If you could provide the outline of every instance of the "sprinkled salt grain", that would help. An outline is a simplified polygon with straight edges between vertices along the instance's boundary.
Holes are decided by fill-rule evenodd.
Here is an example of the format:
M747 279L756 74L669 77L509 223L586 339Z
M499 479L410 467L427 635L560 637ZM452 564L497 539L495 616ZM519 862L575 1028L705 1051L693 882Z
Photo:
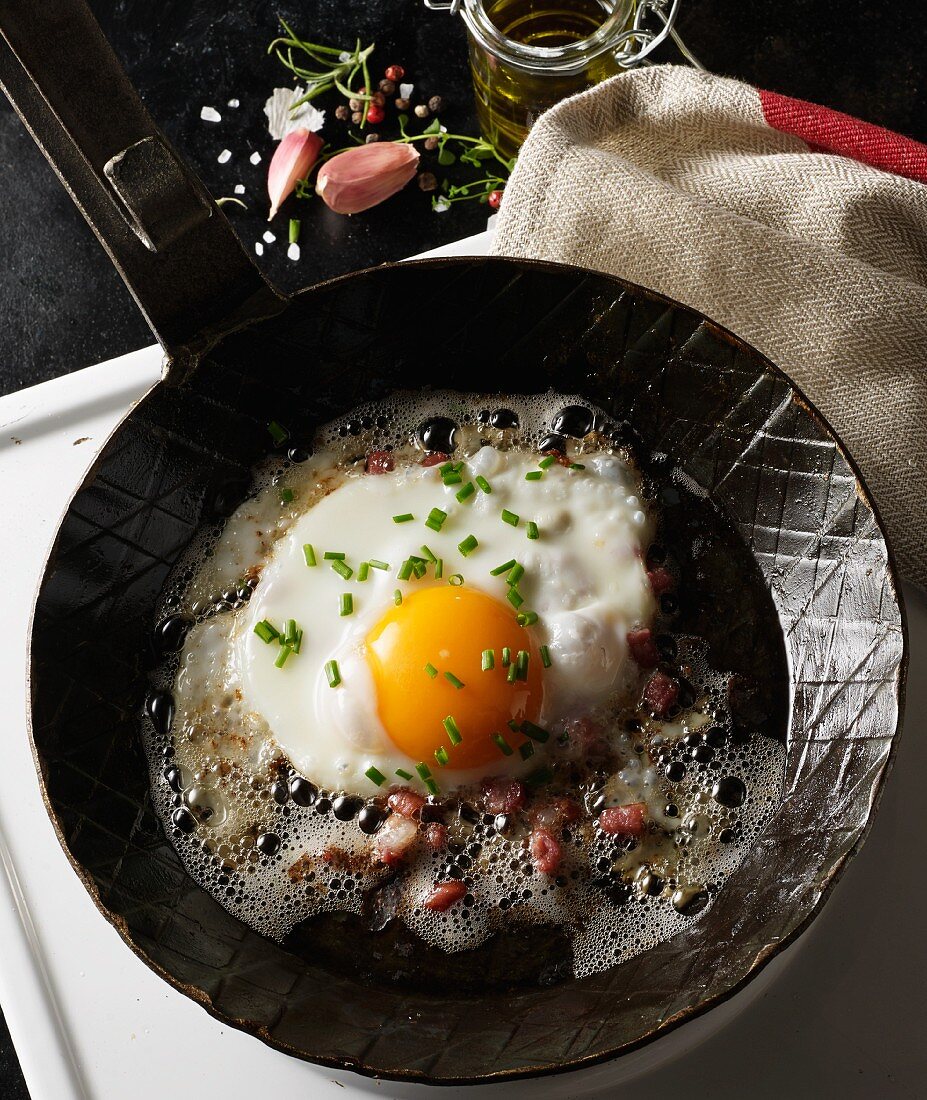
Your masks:
M632 513L631 522L637 526L643 526L646 521L646 517L643 511L636 511Z
M261 161L261 154L255 151L251 155L249 159L252 164L255 165L259 164Z
M347 51L342 51L339 55L339 60L343 63L349 61L354 56Z
M222 117L218 111L212 106L205 106L201 108L200 117L203 121L214 122L220 122Z
M442 197L433 204L433 211L436 213L443 213L450 209L450 203Z
M264 245L259 241L254 242L254 250L257 256L262 256L264 251Z
M315 132L319 131L324 124L325 114L307 101L294 109L294 105L307 94L311 86L303 87L298 85L292 88L276 88L264 104L264 112L268 122L268 131L275 140L281 140L293 129L300 128Z
M239 183L235 185L234 189L234 193L238 195L244 194L246 189L244 185Z
M230 150L224 148L220 153L217 158L218 163L223 164L227 163L231 158L232 155Z
M399 86L399 97L405 99L411 99L414 88L414 83L401 83Z
M229 100L227 105L231 108L237 108L240 106L240 102L238 98L233 98Z
M300 246L296 242L289 245L287 252L287 257L292 261L298 261L300 257Z
M273 243L276 239L275 235L270 231L268 230L263 233L263 240L267 243Z

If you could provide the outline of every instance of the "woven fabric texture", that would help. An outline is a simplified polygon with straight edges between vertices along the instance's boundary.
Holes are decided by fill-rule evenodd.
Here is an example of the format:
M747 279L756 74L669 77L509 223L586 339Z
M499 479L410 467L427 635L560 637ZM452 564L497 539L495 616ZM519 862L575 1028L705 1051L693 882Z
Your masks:
M927 185L817 148L769 124L758 90L735 81L677 66L659 66L623 74L561 103L540 118L526 141L505 193L494 245L496 254L566 262L617 275L656 290L698 310L745 339L793 377L841 435L861 469L882 512L903 575L927 588L925 469L927 465Z

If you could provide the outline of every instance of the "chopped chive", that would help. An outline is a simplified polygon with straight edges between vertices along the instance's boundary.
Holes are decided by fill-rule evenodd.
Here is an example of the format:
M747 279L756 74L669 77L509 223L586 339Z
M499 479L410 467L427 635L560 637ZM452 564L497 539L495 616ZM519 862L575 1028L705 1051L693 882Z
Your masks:
M428 766L424 762L420 762L415 765L415 769L421 779L425 780L431 776L431 772Z
M438 671L434 665L429 662L424 666L424 670L430 678L434 679L437 675Z
M509 728L514 734L520 732L520 722L514 719L510 719L506 722Z
M443 720L444 728L452 745L458 745L462 740L462 736L452 715Z
M585 470L585 464L575 463L575 462L570 465L569 469L579 471Z
M497 576L507 573L517 564L514 558L495 568L490 571L490 575Z
M501 517L504 522L514 527L517 527L520 521L520 517L516 514L504 508L501 513Z
M476 492L473 482L468 482L456 493L456 498L458 502L463 503Z
M506 679L507 683L514 684L518 678L518 667L516 663L512 662L508 667L508 671Z
M511 651L509 647L503 647L502 652L502 667L507 668L511 661Z
M401 590L397 589L394 592L394 605L401 605L403 601L402 593Z
M487 649L482 652L482 671L493 670L495 662L494 651L493 649Z
M448 579L448 583L452 586L457 587L463 585L464 581L463 575L458 573L451 575Z
M528 737L535 741L542 743L546 742L550 736L548 731L528 721L521 722L521 731Z
M439 748L435 750L434 755L439 765L446 766L449 762L449 756L447 751L442 745Z
M481 475L477 475L475 478L476 483L483 493L489 494L493 491L490 484L485 477Z
M297 630L295 619L287 619L285 626L283 639L283 643L292 647L295 642Z
M443 559L439 558L435 561L434 568L434 573L435 579L442 579L443 575Z
M516 586L523 576L525 571L523 566L520 564L515 564L510 571L506 578L507 584L511 587Z
M538 466L542 469L548 469L553 463L557 461L556 456L552 455L547 455L538 462Z
M388 563L375 559L371 559L369 562L370 567L379 570L388 571L390 567Z
M523 604L524 599L516 588L509 588L507 595L508 601L517 609Z
M300 652L303 635L303 630L298 628L293 646L293 651L297 656Z
M398 573L398 579L406 581L411 577L414 567L414 562L409 558L404 561Z
M347 581L353 574L354 570L341 559L331 561L331 568L340 576Z
M455 464L451 461L447 461L439 466L438 469L442 477L446 475L446 474L455 470Z
M421 550L424 555L426 560L433 564L437 562L437 558L429 548L427 545L422 545Z
M458 550L464 557L468 557L479 545L477 538L471 534L466 537L462 542L458 544Z
M517 656L515 667L516 667L516 678L521 681L526 681L528 672L529 655L527 651L520 650Z
M292 489L288 488L284 488L280 490L280 502L284 504L291 503L294 499L294 493Z
M519 752L522 760L528 760L534 753L534 747L531 741L526 741L519 746Z
M524 627L533 625L538 622L538 616L536 612L532 611L526 612L519 612L516 618L517 624Z
M317 565L317 561L313 545L308 543L303 545L304 556L307 567L314 567Z
M408 781L413 779L413 774L402 768L396 769L395 774L401 778Z
M460 484L462 481L462 475L458 472L452 471L443 476L443 484L446 486L452 486L456 484Z
M370 563L365 561L358 566L357 577L357 582L363 582L368 579Z
M353 596L349 593L345 593L340 595L340 602L339 604L341 617L350 616L353 612Z
M301 223L299 219L294 218L290 218L289 223L289 228L288 243L293 244L298 243L300 233Z
M282 644L279 653L274 663L277 668L282 668L293 651L293 647L287 644Z
M289 438L289 431L278 422L274 420L267 424L267 429L275 444L280 444Z
M413 520L414 518L413 514L409 513L404 513L406 514L394 515L392 518L393 522L398 524L408 522Z
M366 777L370 779L378 787L383 785L386 781L386 777L374 766L370 766L365 772Z
M432 796L437 796L439 793L439 786L433 778L429 777L423 781L426 788Z
M435 531L440 531L447 518L447 513L439 508L432 508L425 522L426 526Z
M341 560L341 561L345 560L346 556L345 552L332 552L328 551L323 554L323 559L330 561Z
M269 621L265 619L255 625L254 632L261 640L267 644L279 637L279 633L276 629Z
M330 687L337 687L342 681L342 680L337 660L329 660L324 667L326 676Z
M540 536L538 525L533 521L528 521L526 527L527 538L533 540L537 540Z
M540 469L535 471L529 471L525 476L525 481L539 481L543 477L543 473Z
M526 776L524 782L531 787L538 787L547 783L553 778L553 774L549 768L545 767L541 767L536 769Z
M514 750L501 733L496 732L491 735L492 740L503 753L504 755L508 756L512 755Z
M544 645L540 647L540 655L543 667L546 668L550 668L552 663L548 646Z
M458 691L466 685L455 675L449 671L445 671L444 676Z
M427 563L419 559L412 560L413 571L417 579L421 579L427 571Z

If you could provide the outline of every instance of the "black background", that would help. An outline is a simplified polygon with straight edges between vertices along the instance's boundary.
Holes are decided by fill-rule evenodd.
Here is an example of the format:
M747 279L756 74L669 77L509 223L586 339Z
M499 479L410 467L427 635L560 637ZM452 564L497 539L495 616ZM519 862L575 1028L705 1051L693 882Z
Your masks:
M232 194L235 183L244 183L249 211L226 207L248 250L266 227L264 183L271 147L261 106L273 87L288 84L286 71L264 53L279 12L308 37L332 45L351 45L355 37L377 42L374 73L395 62L405 65L418 96L443 95L448 105L441 118L452 131L475 133L462 22L425 10L419 0L311 0L302 3L256 0L96 0L91 5L157 121L216 196ZM679 26L683 37L708 68L780 92L819 102L927 141L927 82L923 79L927 45L927 16L920 0L683 0ZM7 393L151 343L150 334L125 287L5 101L0 106L0 393ZM488 209L476 203L459 204L440 216L431 211L429 197L413 186L385 206L347 220L330 213L317 201L287 208L275 228L278 238L259 261L272 280L284 290L296 290L322 278L418 252L484 229ZM0 1097L11 1100L28 1096L8 1037L0 1034ZM294 264L285 258L286 215L302 218L302 259ZM218 125L198 118L203 105L214 105L224 117ZM340 127L326 126L325 136L342 144ZM231 163L219 165L216 158L224 147L233 151ZM256 168L247 159L254 149L265 158ZM225 106L233 96L241 101L237 111Z

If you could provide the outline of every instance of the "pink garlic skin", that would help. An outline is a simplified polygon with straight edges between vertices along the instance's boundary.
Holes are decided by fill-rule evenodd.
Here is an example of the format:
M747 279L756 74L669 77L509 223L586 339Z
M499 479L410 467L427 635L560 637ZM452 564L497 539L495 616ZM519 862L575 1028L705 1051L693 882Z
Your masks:
M303 128L297 128L288 133L277 146L268 169L267 187L271 205L268 221L272 220L282 203L295 189L297 181L304 178L315 163L323 146L323 141L318 135Z
M330 209L339 214L354 214L371 208L398 192L416 175L420 153L410 145L391 142L377 142L340 152L321 167L316 179L316 191Z

